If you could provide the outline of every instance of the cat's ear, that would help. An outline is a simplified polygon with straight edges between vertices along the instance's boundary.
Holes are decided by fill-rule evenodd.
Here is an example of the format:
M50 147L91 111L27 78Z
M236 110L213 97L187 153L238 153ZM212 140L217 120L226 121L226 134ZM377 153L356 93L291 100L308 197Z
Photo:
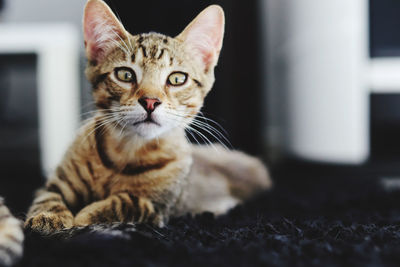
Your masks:
M176 38L182 41L193 51L200 55L206 69L208 69L215 66L222 46L225 22L224 13L221 7L217 5L211 5L202 11Z
M91 61L97 62L101 61L108 52L118 44L115 43L126 38L127 33L123 26L116 17L108 5L101 0L89 0L86 5L84 12L83 23L84 39L87 58Z

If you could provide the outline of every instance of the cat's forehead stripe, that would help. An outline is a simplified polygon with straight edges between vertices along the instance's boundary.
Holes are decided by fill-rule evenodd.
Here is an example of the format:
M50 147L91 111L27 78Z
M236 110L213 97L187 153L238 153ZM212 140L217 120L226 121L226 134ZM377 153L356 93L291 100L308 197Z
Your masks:
M138 46L136 50L132 53L131 58L131 62L134 63L138 60L140 56L147 59L155 60L159 60L161 59L168 54L170 55L170 52L168 48L163 45L163 43L153 44L145 42L142 39L142 41ZM171 55L169 58L169 63L171 66L174 62L174 60L172 56ZM138 56L138 53L142 54Z
M143 58L144 56L146 59L147 55L146 49L144 45L139 45L139 47L142 51Z
M161 50L159 56L158 55L157 59L161 59L162 55L163 56L165 48L164 48L162 49Z
M155 58L156 55L159 50L157 45L153 45L150 49L150 56L151 58Z

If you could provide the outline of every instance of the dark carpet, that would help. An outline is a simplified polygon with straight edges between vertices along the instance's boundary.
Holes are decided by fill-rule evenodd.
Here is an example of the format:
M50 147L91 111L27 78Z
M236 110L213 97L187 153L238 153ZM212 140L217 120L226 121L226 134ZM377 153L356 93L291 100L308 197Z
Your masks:
M68 240L62 235L44 237L28 232L25 247L25 255L19 265L24 266L400 266L400 191L383 189L376 173L369 171L358 172L325 168L319 170L307 171L307 167L297 168L292 166L275 173L275 188L236 208L225 216L216 218L207 213L192 218L190 216L174 219L163 230L144 225L133 226L124 224L108 226L109 232L92 232L89 228L77 229Z

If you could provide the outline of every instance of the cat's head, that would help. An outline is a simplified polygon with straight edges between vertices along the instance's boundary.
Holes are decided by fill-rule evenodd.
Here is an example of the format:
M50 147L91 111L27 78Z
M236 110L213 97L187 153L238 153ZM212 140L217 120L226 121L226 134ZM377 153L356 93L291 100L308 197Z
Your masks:
M203 100L212 87L214 80L214 70L222 45L224 29L224 13L220 7L214 5L207 8L203 11L175 38L156 33L133 35L127 32L108 6L102 0L89 0L86 6L84 14L84 34L86 53L89 62L86 71L87 77L93 86L93 95L96 105L104 113L103 117L111 123L116 123L126 131L150 139L177 128L185 128L199 111L203 104Z

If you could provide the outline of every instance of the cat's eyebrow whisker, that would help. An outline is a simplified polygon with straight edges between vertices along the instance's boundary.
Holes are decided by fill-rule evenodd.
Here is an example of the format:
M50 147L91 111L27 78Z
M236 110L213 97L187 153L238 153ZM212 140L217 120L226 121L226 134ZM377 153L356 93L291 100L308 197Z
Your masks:
M129 44L130 50L128 47L129 52L132 53L133 49L133 47L130 39L128 35L127 37ZM124 24L122 22L122 20L118 12L116 11L115 10L115 14L120 22L122 23L120 24Z
M134 50L131 40L129 37L130 36L127 37L131 50L132 51ZM132 54L133 52L131 52L131 56Z
M125 51L123 52L127 54L129 53L127 49L127 48L122 46L121 43L120 43L117 41L113 39L112 38L112 43L118 47L122 50Z
M110 29L120 40L124 45L126 49L125 52L128 53L129 51L129 55L133 52L131 51L126 43L120 35L116 32L115 31L111 26ZM113 40L115 41L114 38Z
M119 34L117 34L113 28L109 26L108 26L106 30L108 33L108 35L104 35L107 37L103 38L100 39L102 40L98 40L98 42L102 42L106 41L108 44L110 43L111 43L122 49L125 53L128 53L129 49L130 48L124 47L123 47L121 43L120 43L115 39L111 36L109 35L116 35L125 45L126 47L126 44ZM110 46L109 48L111 48Z
M127 36L127 39L129 44L130 50L129 48L130 53L129 56L132 56L134 50L131 40L129 36ZM127 33L128 35L130 34L128 33Z

